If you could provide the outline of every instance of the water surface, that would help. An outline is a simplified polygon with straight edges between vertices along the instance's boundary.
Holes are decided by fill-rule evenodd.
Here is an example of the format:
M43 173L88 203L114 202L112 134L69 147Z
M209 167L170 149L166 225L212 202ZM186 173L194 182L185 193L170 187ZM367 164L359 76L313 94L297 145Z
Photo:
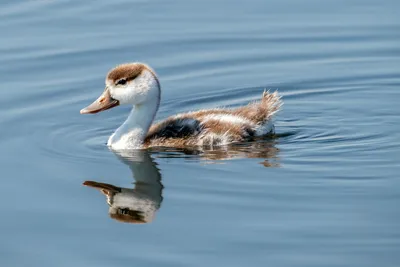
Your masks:
M399 116L400 82L400 26L398 1L355 0L347 1L209 1L1 1L0 6L0 46L2 93L0 100L0 164L2 179L0 266L245 266L398 266L400 262L399 194L400 120ZM97 97L103 89L105 73L114 65L132 61L146 62L158 72L163 89L162 101L157 120L179 112L218 106L238 106L259 98L265 88L279 91L284 101L283 109L276 118L277 137L239 145L228 150L200 152L166 149L116 155L105 146L107 138L126 116L130 107L121 107L93 116L81 116L78 111ZM122 208L118 216L110 217L107 196L117 204L119 190L139 211L132 215L139 224L125 223L115 219L130 213ZM107 184L104 192L82 185L86 181Z

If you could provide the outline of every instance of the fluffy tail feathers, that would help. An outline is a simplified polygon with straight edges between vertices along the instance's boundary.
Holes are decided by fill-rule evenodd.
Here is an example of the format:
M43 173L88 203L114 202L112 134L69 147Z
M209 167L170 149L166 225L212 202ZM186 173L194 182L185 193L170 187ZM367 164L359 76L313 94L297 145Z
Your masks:
M268 119L274 116L281 108L283 104L281 97L278 93L278 91L276 91L272 93L269 92L269 90L265 89L262 95L261 104L262 105L268 110L267 113L268 113L267 118Z

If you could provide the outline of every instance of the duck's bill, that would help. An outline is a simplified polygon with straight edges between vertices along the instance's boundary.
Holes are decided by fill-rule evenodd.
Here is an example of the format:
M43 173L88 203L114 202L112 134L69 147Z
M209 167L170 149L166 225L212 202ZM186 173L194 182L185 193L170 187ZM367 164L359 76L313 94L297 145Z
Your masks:
M102 95L95 101L91 104L80 111L81 114L92 114L100 112L114 107L119 105L119 101L112 98L108 89L106 88Z
M109 192L116 193L121 192L121 190L120 188L110 184L103 183L92 181L85 181L83 184L83 185L94 188L100 190L104 190Z

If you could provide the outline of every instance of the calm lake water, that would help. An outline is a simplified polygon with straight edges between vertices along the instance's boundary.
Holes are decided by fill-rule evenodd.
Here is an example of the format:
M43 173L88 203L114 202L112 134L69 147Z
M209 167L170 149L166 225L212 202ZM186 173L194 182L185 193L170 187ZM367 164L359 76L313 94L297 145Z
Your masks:
M400 162L400 32L399 1L358 0L342 1L296 0L204 1L129 1L3 0L0 4L0 77L2 82L0 104L0 164L1 174L0 266L318 266L400 266ZM259 98L264 88L280 91L284 102L283 109L276 118L276 138L235 146L228 150L196 152L169 150L155 150L117 155L107 149L107 138L126 116L130 107L121 107L93 116L79 114L79 110L95 99L103 89L105 75L114 65L133 61L146 62L158 72L163 90L162 101L157 120L179 112L219 106L238 106ZM98 190L82 184L86 181L91 185L107 183L110 191L121 192L109 200L113 207L127 201L141 211L131 215L147 224L123 223L109 216L107 198Z

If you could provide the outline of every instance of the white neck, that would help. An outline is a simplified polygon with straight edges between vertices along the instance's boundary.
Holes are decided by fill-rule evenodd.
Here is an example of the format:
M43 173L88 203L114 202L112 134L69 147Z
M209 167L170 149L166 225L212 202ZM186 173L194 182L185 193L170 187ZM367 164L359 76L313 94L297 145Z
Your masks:
M159 105L159 101L152 103L148 103L140 105L134 105L128 117L124 123L111 135L108 141L108 146L110 146L114 149L136 149L141 147L148 131L153 121Z
M141 148L144 140L157 112L160 101L160 90L158 82L153 75L149 76L147 73L138 82L146 80L145 85L152 96L147 101L141 104L133 105L131 112L126 120L110 137L107 145L116 150L131 149L137 149Z

